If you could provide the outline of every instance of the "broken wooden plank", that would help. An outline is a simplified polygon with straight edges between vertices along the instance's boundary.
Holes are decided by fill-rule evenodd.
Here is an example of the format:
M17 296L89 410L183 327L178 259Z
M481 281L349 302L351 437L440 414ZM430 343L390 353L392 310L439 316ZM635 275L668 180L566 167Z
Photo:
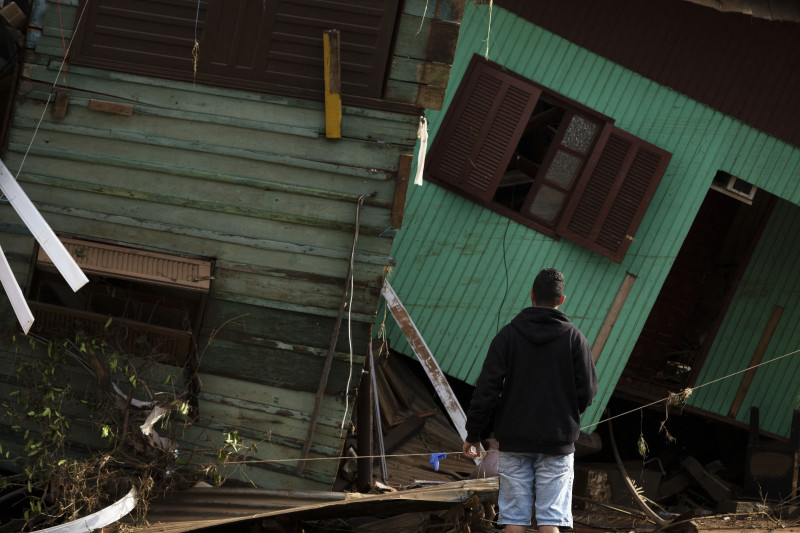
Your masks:
M455 427L461 437L465 439L467 434L465 429L466 417L462 408L428 346L405 308L387 280L384 284L382 294L394 318L422 365L432 383Z
M392 315L414 351L422 365L461 439L465 440L467 435L465 427L466 416L462 408L434 357L410 316L388 281L385 280L382 293ZM475 459L476 464L480 462L480 457Z
M51 113L54 118L64 118L66 115L68 107L70 97L68 93L59 92L56 95L55 101L52 108Z
M126 104L121 103L95 99L89 99L88 108L95 111L126 116L133 116L134 105Z
M413 415L415 416L408 417L401 423L392 429L386 437L385 442L385 451L388 453L392 451L412 435L418 432L425 424L425 418L419 415Z
M694 457L688 456L681 463L689 473L717 503L726 500L731 496L731 491L727 484L718 477L707 471L703 467Z
M609 337L624 305L637 278L634 274L626 273L597 336L591 350L593 362L596 364Z

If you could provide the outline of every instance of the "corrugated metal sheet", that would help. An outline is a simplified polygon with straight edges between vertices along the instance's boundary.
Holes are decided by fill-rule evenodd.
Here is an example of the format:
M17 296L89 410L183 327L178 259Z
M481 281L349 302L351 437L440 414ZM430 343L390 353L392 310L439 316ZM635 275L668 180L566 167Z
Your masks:
M497 0L497 4L550 31L638 73L795 145L800 147L800 130L795 126L800 120L800 109L795 88L800 86L800 73L796 67L800 60L800 26L793 22L774 22L739 13L724 13L682 0L647 2L636 0L533 2L525 0ZM776 4L776 13L784 11ZM798 13L796 5L791 11Z
M495 7L489 32L489 5L467 5L448 96L452 95L473 53L485 54L487 33L489 58L545 86L615 119L615 125L674 154L625 260L619 266L566 240L556 241L429 183L410 189L405 223L392 251L398 262L390 280L445 373L474 384L491 336L527 302L532 277L543 267L555 266L565 272L567 299L563 308L593 343L626 272L638 276L598 363L601 391L583 421L587 424L598 420L612 393L629 354L716 171L722 169L797 204L799 200L800 150L769 136L666 87L648 79ZM411 354L398 330L391 330L390 339L395 348ZM435 135L443 114L429 113L431 135Z

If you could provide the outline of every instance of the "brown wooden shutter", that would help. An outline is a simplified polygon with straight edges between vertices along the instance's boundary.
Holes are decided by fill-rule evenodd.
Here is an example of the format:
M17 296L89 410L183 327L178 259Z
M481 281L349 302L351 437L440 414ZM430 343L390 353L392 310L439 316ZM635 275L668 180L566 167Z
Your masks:
M190 0L84 0L88 3L78 42L71 59L74 63L144 74L159 75L173 73L173 77L193 77L192 49L195 41L195 24L197 20L197 38L201 39L203 32L209 0Z
M462 191L483 201L491 201L500 180L510 160L539 97L542 91L520 77L505 72L476 55L469 66L431 149L431 155L426 167L428 177Z
M618 263L622 261L668 164L671 154L611 125L607 124L558 224L557 233Z
M87 18L73 62L128 72L186 80L213 85L266 92L286 93L279 88L300 90L290 93L296 96L314 98L321 96L323 87L323 31L337 28L341 33L342 95L381 98L398 8L398 0L200 0L198 13L198 0L92 0L87 7ZM199 42L197 70L195 74L192 53L196 35Z

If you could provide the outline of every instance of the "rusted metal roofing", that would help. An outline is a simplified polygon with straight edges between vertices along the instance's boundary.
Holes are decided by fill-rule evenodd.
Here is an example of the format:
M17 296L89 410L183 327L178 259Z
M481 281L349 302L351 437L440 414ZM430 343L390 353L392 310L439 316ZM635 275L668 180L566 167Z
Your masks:
M496 4L591 51L796 146L800 146L800 104L796 96L796 87L800 86L800 72L796 67L800 62L800 26L794 22L777 22L755 17L766 10L755 8L767 2L746 1L753 16L746 15L747 9L743 6L739 13L723 12L682 0L667 0L660 2L641 2L637 0L610 0L602 2L567 0L556 2L528 2L524 0L496 0ZM790 10L774 9L771 17L783 20L799 20ZM732 11L732 2L714 3L723 11Z

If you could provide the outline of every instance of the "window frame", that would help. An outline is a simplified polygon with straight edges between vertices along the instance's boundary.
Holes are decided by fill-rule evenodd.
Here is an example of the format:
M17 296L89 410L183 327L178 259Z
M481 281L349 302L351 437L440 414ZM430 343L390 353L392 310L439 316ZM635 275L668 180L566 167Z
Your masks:
M556 239L567 238L618 263L622 261L670 160L670 153L616 127L612 119L475 54L470 62L431 147L425 166L426 179L467 198L482 206ZM564 110L560 125L550 144L519 212L494 200L502 176L507 172L514 152L539 100ZM568 187L558 186L563 196L554 216L548 219L529 213L534 197L543 186L552 187L556 183L546 177L559 150L581 158ZM585 152L571 151L562 143L566 131L575 115L597 125ZM486 164L482 151L503 151L491 166ZM528 96L528 100L507 98L509 86ZM470 186L470 174L479 174L483 189ZM494 138L489 135L489 130L503 133ZM573 223L573 218L580 219L584 226ZM587 198L591 200L591 209L586 210Z
M56 270L52 262L43 249L38 248L27 296L28 302L37 319L33 326L49 334L72 330L80 322L88 333L103 334L109 317L113 319L112 328L126 331L125 338L141 335L149 344L161 348L148 356L162 363L183 367L192 364L192 350L196 344L208 297L214 262L206 260L161 253L78 239L60 238L66 249L90 279L90 283L74 295ZM129 300L136 306L157 308L154 304L163 300L166 308L175 309L183 308L189 320L182 328L142 319L141 311L134 317L93 310L93 297L102 294L106 281L123 283L113 296L120 300ZM41 292L49 287L59 288L63 285L63 294L69 294L70 303L48 302ZM175 307L181 293L188 303ZM155 299L151 294L163 291L166 296ZM148 287L151 292L138 291L137 287Z

